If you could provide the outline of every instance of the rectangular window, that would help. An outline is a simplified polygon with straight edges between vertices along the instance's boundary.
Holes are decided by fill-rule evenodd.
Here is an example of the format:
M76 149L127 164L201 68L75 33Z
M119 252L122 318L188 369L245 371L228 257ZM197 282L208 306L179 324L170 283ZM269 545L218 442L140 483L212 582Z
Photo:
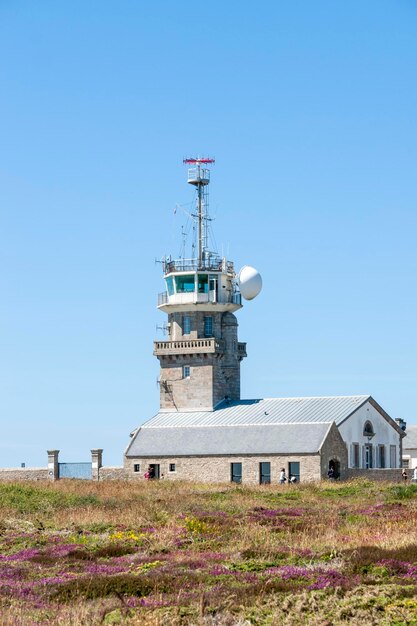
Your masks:
M174 463L170 463L169 466L169 471L171 472L175 472L176 470L176 464Z
M194 292L195 286L194 275L178 275L175 277L176 285L176 293L185 293Z
M397 467L396 456L396 446L394 445L390 445L390 468L395 468Z
M288 478L289 482L291 481L292 477L295 477L297 483L298 482L300 481L300 463L298 462L289 462L288 467Z
M231 463L231 482L238 483L240 484L242 481L242 463Z
M140 472L140 468L141 468L140 464L134 464L134 472Z
M213 320L212 316L205 316L204 319L204 336L207 337L212 337L213 335Z
M208 293L208 278L207 274L198 274L198 293Z
M385 468L386 464L385 459L385 446L383 445L379 445L378 449L379 451L379 467L381 468Z
M360 448L359 443L353 443L351 449L351 465L349 465L353 468L359 468L360 466Z
M174 295L174 290L173 277L171 276L166 279L166 282L168 293L170 296Z
M191 317L187 315L184 315L183 318L183 335L189 335L191 331Z
M187 379L190 378L190 366L183 366L183 379Z
M410 467L410 460L404 458L402 462L402 467L406 469L409 469Z
M270 462L260 462L259 464L259 468L260 484L270 484L271 480L271 477Z

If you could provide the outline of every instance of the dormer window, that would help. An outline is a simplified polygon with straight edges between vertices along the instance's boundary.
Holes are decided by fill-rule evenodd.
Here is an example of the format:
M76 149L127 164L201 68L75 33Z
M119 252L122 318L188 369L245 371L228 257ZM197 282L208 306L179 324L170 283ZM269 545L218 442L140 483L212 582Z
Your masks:
M365 437L372 438L375 434L372 423L369 420L365 422L364 427L363 434Z

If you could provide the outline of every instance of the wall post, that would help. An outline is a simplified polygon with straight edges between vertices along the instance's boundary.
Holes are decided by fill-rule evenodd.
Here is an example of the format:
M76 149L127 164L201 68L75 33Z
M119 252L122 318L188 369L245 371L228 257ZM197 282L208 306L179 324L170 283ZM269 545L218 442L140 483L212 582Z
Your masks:
M47 450L48 458L48 480L54 481L59 479L59 464L58 462L59 450Z
M100 469L102 466L102 459L103 449L92 449L91 451L92 465L92 479L98 481L99 479Z

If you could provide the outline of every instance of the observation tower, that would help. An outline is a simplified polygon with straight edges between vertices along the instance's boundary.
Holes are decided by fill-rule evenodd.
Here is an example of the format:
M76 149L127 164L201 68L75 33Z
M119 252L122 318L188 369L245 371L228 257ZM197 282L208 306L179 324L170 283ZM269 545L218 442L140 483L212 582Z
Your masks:
M233 263L209 249L208 242L209 207L208 200L208 190L210 179L210 165L214 164L214 158L187 158L183 162L189 166L187 181L196 189L196 202L195 211L191 216L195 223L197 243L195 257L174 259L166 256L162 261L166 290L158 295L158 309L168 315L167 329L168 340L154 342L154 353L160 361L160 409L168 411L210 411L223 402L240 399L240 362L246 355L246 344L238 341L237 331L238 325L234 312L242 307L242 296L250 300L259 293L262 283L259 273L248 265L241 269L239 276L235 273Z

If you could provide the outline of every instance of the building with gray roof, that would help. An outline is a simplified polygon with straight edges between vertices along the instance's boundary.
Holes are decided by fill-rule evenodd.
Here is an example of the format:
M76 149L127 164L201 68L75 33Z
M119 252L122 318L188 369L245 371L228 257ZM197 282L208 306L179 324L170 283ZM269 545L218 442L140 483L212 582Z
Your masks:
M187 159L193 167L188 172L188 182L196 188L196 255L189 259L166 257L163 262L165 289L158 297L158 309L167 314L168 339L154 342L154 354L160 363L160 412L133 432L125 454L125 467L132 476L143 477L148 468L154 477L222 482L266 483L277 480L282 471L298 480L318 480L328 476L329 469L336 476L345 477L349 468L356 470L400 468L403 430L370 395L326 397L276 398L241 400L240 365L247 354L246 343L238 341L238 323L235 314L242 306L242 299L251 300L259 293L262 283L259 273L248 265L236 274L232 262L209 249L207 231L209 221L207 188L210 178L208 167L212 159Z

